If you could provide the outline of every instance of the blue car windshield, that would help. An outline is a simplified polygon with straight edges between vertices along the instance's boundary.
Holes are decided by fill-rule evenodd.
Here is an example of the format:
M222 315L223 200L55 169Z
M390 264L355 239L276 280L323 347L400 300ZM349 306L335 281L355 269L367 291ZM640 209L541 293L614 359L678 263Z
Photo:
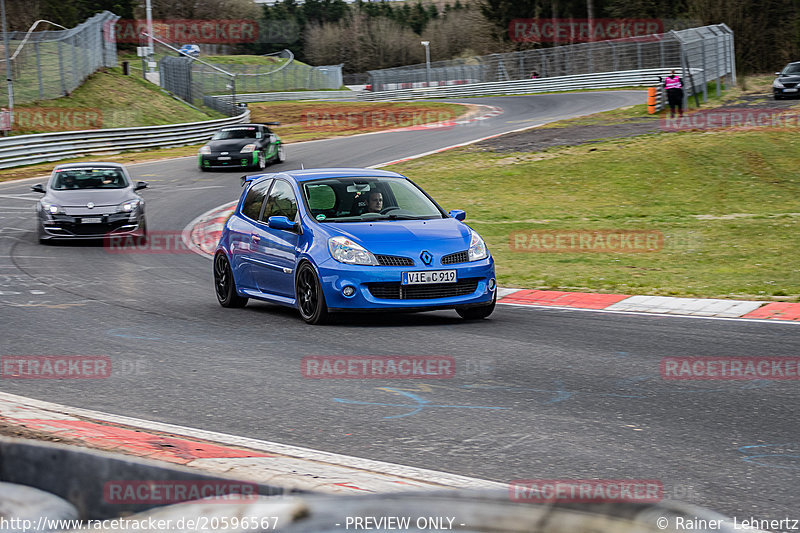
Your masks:
M313 217L319 222L355 222L432 219L446 217L439 207L412 183L403 178L381 177L340 177L303 182L302 187L306 203Z

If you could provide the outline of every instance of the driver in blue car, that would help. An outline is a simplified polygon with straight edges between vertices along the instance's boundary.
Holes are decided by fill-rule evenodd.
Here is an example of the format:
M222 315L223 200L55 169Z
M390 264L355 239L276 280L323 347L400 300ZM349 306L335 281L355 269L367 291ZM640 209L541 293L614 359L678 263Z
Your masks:
M367 199L367 206L365 212L380 213L383 208L383 200L382 193L378 191L373 190L368 194Z

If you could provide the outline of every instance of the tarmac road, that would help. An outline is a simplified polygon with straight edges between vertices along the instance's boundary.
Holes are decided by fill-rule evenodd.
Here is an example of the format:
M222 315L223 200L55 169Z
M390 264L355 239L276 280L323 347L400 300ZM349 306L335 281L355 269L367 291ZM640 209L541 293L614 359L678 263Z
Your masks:
M406 315L354 316L336 326L306 326L293 311L254 301L243 310L221 309L214 298L209 259L190 253L114 254L95 244L39 245L34 238L32 205L38 195L28 190L33 181L0 184L0 334L2 355L108 355L115 369L109 378L93 380L0 380L2 391L74 406L504 482L519 479L654 479L663 482L666 495L742 518L799 518L800 498L797 488L800 448L797 414L800 404L797 381L666 381L658 373L661 358L679 356L796 356L800 350L797 325L743 320L722 320L500 306L489 320L465 324L451 311ZM628 91L475 99L464 101L503 107L504 115L450 129L380 134L287 146L287 162L271 169L323 166L368 166L527 126L644 101L641 92ZM152 183L145 193L150 231L180 232L198 214L239 197L239 172L198 172L193 157L131 166L134 177ZM319 380L301 376L300 359L312 355L451 355L458 362L455 378L440 380Z

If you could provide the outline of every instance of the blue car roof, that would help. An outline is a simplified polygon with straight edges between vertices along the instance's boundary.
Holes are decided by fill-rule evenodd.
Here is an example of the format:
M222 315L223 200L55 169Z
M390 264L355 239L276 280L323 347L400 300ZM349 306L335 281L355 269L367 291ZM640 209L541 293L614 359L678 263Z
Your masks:
M407 179L406 177L395 172L375 169L355 168L343 168L325 168L294 170L265 174L259 174L242 177L244 183L259 179L263 177L282 175L293 179L298 182L327 178L344 177L391 177Z

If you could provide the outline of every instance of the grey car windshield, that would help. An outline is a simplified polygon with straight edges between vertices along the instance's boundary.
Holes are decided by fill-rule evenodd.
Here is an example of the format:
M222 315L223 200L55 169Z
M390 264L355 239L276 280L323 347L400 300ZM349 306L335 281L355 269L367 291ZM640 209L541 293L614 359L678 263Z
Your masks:
M125 175L121 170L113 168L83 168L77 169L56 170L52 179L51 186L52 190L92 189L121 189L127 187L129 183Z
M800 64L790 64L785 67L781 74L784 75L793 75L800 74Z
M301 184L305 199L313 217L319 222L357 222L381 220L405 220L443 218L444 215L437 205L410 181L400 178L378 177L344 177L310 181Z

